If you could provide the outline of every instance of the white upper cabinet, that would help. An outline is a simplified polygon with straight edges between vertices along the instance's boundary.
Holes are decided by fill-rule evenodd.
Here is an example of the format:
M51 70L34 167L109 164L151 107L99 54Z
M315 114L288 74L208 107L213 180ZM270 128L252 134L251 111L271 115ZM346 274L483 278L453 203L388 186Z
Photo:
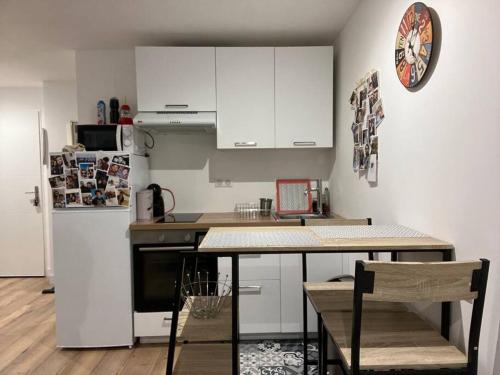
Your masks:
M275 95L276 117L276 148L324 147L333 147L333 46L323 47L275 47Z
M274 109L274 47L216 47L217 111L217 148L222 149L236 149L275 148Z
M135 52L136 62L138 111L216 111L215 66L215 47L136 47Z

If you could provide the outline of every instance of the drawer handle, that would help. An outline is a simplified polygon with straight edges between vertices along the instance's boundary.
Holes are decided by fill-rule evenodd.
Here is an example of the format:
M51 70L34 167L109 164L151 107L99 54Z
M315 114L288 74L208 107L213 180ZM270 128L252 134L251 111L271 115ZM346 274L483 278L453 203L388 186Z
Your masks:
M262 286L244 285L245 286L240 286L239 289L240 294L261 294Z
M165 104L165 108L188 108L188 105L186 104Z
M316 142L314 141L294 141L293 144L295 146L316 146Z
M241 256L240 254L240 259L248 259L261 258L261 254L242 254Z
M257 146L257 142L235 142L234 145L236 147L255 147Z
M172 321L172 318L165 317L164 316L163 321Z

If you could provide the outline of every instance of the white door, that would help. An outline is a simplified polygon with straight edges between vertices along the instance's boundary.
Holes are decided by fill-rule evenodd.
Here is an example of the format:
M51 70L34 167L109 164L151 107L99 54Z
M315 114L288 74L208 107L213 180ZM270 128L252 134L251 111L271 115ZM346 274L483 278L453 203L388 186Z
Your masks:
M41 204L34 205L35 196L34 191L41 188L40 134L39 111L27 111L16 113L0 112L0 182L0 226L1 230L0 241L0 276L44 276L44 252L43 219Z
M276 47L275 51L276 67L275 77L276 83L276 148L284 148L333 147L333 46L323 46L321 47Z
M136 47L135 53L136 61L138 110L143 111L216 111L215 66L215 47Z
M217 148L222 149L236 149L275 148L274 127L274 47L216 47L217 114Z

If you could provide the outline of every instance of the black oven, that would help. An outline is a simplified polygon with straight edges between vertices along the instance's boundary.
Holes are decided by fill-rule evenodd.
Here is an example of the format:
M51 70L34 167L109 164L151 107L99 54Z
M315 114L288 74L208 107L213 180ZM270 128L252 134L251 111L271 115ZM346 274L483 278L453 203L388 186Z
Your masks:
M195 244L163 243L156 244L138 244L133 246L134 311L139 312L165 312L172 311L174 306L175 286L177 271L177 254L184 251L193 252L196 248ZM192 255L185 259L184 274L188 274L192 275L200 271L202 275L210 274L210 281L217 280L217 258L201 254Z

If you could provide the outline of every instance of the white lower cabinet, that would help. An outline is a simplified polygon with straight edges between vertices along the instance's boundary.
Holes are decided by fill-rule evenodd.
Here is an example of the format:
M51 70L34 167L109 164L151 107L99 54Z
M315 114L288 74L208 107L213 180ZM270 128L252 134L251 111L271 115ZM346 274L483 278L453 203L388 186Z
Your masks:
M280 282L281 288L280 292L281 298L281 333L294 333L303 331L302 322L303 307L302 302L302 256L297 254L281 254L281 275ZM307 254L307 271L308 281L326 281L329 279L342 274L342 254ZM317 318L312 306L308 302L308 331L317 332Z
M250 254L248 255L240 255L239 260L240 299L239 303L240 323L240 333L245 334L268 333L279 333L281 329L281 324L280 271L280 255L276 254L265 255L259 254ZM222 282L227 277L231 281L231 258L223 257L218 260L218 269Z
M152 312L144 313L134 312L134 337L146 337L169 336L170 334L172 312Z
M240 302L239 306L240 318L240 334L246 334L269 333L279 333L281 329L280 313L281 309L280 292L280 280L248 280L244 281L240 281Z
M262 254L251 254L247 255L239 255L239 280L280 280L280 254L274 254L264 255ZM227 274L229 279L231 278L231 258L225 257L221 257L218 261L218 271L220 274L220 279L224 280Z

